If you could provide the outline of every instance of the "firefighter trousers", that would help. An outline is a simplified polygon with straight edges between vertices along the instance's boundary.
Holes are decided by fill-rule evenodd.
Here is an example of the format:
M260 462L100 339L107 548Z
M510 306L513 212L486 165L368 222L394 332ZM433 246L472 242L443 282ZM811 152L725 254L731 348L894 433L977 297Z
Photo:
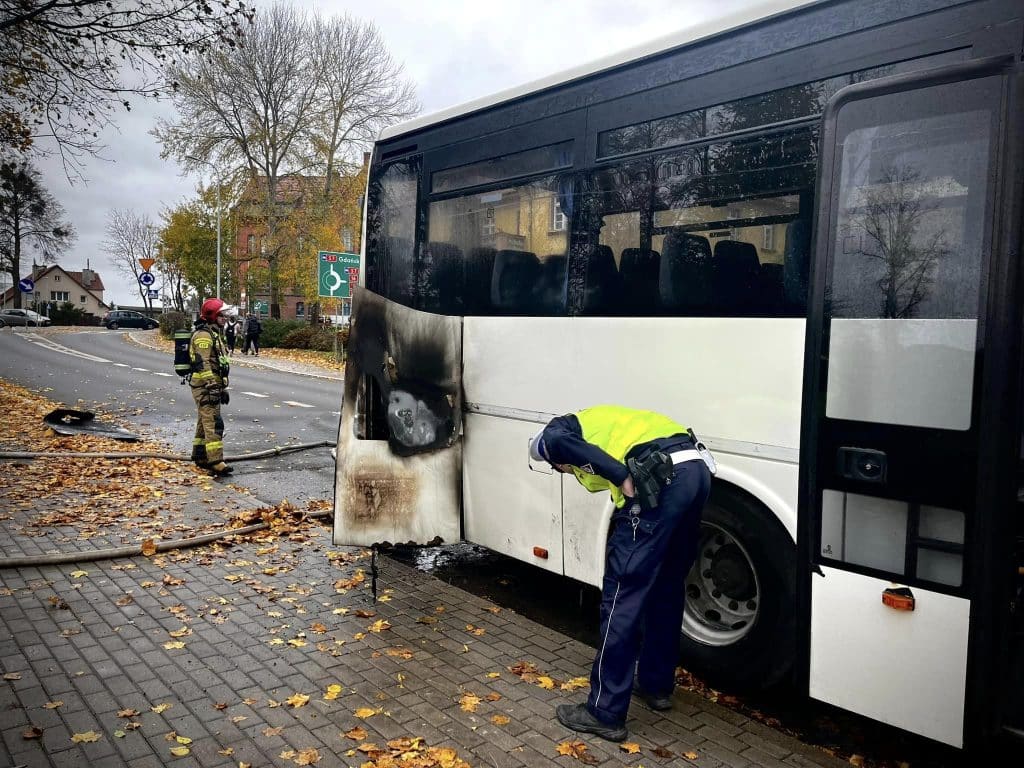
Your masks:
M598 650L591 672L591 688L587 703L590 713L608 725L624 724L629 707L635 672L638 685L649 695L669 695L673 689L685 597L685 579L697 556L700 518L710 490L710 473L703 461L695 460L676 464L672 482L661 491L657 509L642 512L638 503L613 513L607 546L600 613L600 634Z
M223 461L223 442L224 424L221 414L221 405L219 396L212 396L204 387L193 387L192 392L198 411L197 423L193 443L192 460L199 464L214 464Z

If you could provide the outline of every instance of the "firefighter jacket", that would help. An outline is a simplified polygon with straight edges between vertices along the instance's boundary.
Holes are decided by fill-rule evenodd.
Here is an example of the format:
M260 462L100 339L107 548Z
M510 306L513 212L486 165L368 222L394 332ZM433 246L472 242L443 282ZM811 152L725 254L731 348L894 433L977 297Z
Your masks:
M629 474L624 461L633 448L656 439L687 434L687 428L671 419L658 413L610 405L600 405L553 419L541 434L546 459L553 464L569 464L578 482L591 492L608 491L616 507L622 508L626 499L619 488Z
M215 389L227 387L230 364L226 351L226 343L220 329L215 325L199 323L192 335L189 347L192 369L190 383L193 388Z

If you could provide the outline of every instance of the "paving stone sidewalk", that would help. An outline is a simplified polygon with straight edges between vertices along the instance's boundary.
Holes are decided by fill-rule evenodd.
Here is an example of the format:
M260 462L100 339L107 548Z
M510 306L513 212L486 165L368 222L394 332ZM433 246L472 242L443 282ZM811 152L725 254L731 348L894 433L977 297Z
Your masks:
M327 527L317 524L291 536L253 539L137 558L0 569L0 766L41 766L292 766L304 749L317 749L319 766L362 766L370 759L358 746L417 736L431 747L450 747L474 768L572 768L579 760L557 754L556 745L579 738L553 720L556 704L581 700L586 691L549 688L509 670L526 661L559 684L588 674L594 649L396 561L379 557L378 602L372 599L369 555L362 550L332 547ZM638 755L593 737L581 737L596 764L612 766L837 767L846 763L693 694L678 692L672 713L653 713L634 701L628 724ZM70 531L41 543L23 534L25 517L0 519L3 557L74 548ZM241 507L252 501L226 487L173 489L187 495L182 507L197 525L212 521L227 500ZM60 505L60 497L40 500L40 516ZM186 756L176 757L177 735L189 740ZM120 547L124 536L114 530L106 543ZM361 739L344 735L359 725L367 732ZM342 686L337 698L327 697L330 685ZM89 734L95 741L75 742L75 734ZM480 699L465 711L467 693ZM103 544L92 538L83 551ZM0 508L6 507L0 482Z

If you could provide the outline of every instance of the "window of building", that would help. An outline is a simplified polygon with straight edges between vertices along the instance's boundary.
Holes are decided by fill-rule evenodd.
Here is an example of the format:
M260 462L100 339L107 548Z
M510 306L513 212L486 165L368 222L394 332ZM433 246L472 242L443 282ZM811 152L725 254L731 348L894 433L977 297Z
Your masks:
M70 301L69 292L67 291L51 291L51 301L68 302Z
M86 296L84 295L80 295L80 303L83 303L83 305L86 301Z
M296 317L300 318L305 316L305 306L304 302L300 301L296 303Z
M60 275L56 275L56 274L52 277L54 278L54 282L59 282L61 278Z
M775 251L775 232L774 225L764 225L762 231L762 249L765 251Z
M561 207L557 197L553 196L552 199L552 212L551 231L565 231L567 228L567 218L561 209Z
M255 235L249 234L247 237L247 243L246 245L247 253L252 254L255 249Z

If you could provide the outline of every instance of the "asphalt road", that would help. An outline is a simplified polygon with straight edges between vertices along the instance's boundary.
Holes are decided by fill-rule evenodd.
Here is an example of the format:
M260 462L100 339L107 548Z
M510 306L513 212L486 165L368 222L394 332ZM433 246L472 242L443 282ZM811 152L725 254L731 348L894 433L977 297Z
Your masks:
M47 396L66 405L121 417L126 425L144 437L167 441L175 452L190 453L195 424L195 407L190 391L173 372L172 355L130 342L126 332L97 329L49 335L33 331L3 329L0 333L0 377L33 389L45 389ZM231 370L231 402L221 410L225 420L225 452L228 456L265 450L277 446L336 440L343 387L341 381L238 365ZM327 447L277 457L237 463L230 482L250 489L262 502L275 504L285 499L297 504L309 498L333 498L333 460ZM17 419L19 414L9 414L4 417Z

